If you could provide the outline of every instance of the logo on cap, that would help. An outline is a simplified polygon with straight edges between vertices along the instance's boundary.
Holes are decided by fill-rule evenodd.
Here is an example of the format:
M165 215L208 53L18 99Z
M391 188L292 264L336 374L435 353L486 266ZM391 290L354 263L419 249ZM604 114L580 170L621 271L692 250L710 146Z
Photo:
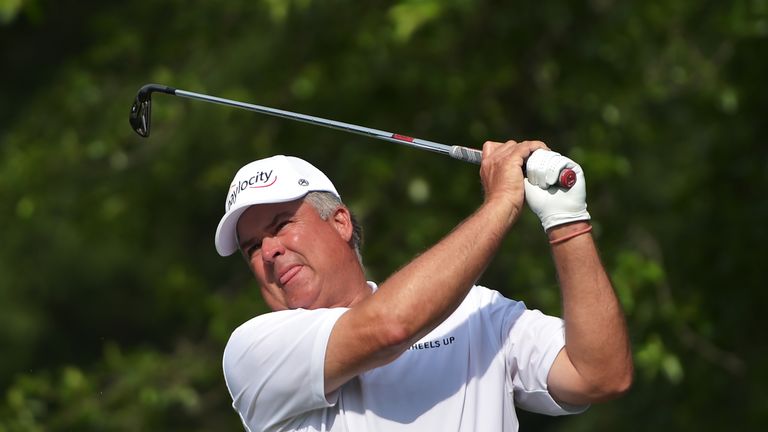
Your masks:
M305 186L305 187L309 185L309 183L305 178L304 180L303 178L298 180L298 184L301 186Z
M249 178L237 181L231 185L229 197L227 201L226 210L227 211L234 205L240 192L248 188L262 188L271 186L275 183L277 176L272 177L273 169L268 172L264 171L258 172Z

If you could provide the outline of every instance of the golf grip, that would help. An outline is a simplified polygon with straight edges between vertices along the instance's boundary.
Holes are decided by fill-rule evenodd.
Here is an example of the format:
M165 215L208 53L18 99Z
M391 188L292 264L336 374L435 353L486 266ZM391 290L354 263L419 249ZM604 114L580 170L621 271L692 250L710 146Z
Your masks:
M449 153L450 156L456 159L480 165L482 158L482 151L476 149L460 146L451 146ZM568 167L560 171L558 178L557 186L567 189L569 189L576 183L576 175L574 171ZM522 168L525 172L525 167Z

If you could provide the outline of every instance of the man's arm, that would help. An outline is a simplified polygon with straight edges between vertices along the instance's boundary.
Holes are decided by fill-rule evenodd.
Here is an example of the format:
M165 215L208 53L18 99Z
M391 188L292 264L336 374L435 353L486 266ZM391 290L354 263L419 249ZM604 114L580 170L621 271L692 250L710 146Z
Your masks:
M562 402L579 405L608 399L626 391L632 381L632 361L624 319L612 287L600 260L590 230L586 201L586 181L582 168L572 160L550 151L533 154L527 162L528 178L525 183L526 201L539 218L552 244L552 251L563 297L565 328L565 347L558 355L549 373L547 382L551 395ZM552 187L561 168L571 168L576 174L576 182L571 189Z
M606 400L618 396L627 390L631 384L633 371L631 353L624 318L618 301L598 255L596 247L590 234L585 233L551 246L562 294L564 311L566 345L556 358L548 377L549 391L556 400L570 404L579 405ZM547 232L550 241L560 239L589 227L588 222L577 222L554 227Z
M358 374L392 361L405 351L412 344L433 329L456 309L492 258L505 234L520 214L524 198L522 167L525 159L536 149L547 148L542 142L530 142L516 143L512 141L505 143L487 142L483 147L483 160L480 171L485 193L485 200L478 210L437 244L416 258L381 284L376 294L361 301L340 317L333 329L327 346L325 366L325 391L330 393Z

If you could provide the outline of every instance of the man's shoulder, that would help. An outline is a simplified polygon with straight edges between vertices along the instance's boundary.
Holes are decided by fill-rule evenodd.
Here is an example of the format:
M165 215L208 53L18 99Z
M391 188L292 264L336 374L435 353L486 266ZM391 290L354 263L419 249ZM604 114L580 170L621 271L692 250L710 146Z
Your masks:
M243 323L233 330L225 348L225 352L233 350L245 344L251 345L261 339L299 332L310 328L327 320L334 320L346 311L346 308L338 308L324 309L297 309L268 312L254 317Z
M271 353L287 350L303 348L311 350L315 345L314 341L319 337L326 338L336 320L346 309L298 309L272 312L256 316L237 327L231 334L224 348L222 359L225 374L230 374L246 365L260 364L265 361L270 361Z
M292 310L270 311L253 317L239 325L233 332L232 334L240 333L248 330L252 328L274 323L277 323L289 318L291 316L301 312L301 310L298 309Z
M469 292L464 302L470 302L481 307L486 305L499 304L518 306L525 308L525 304L521 301L511 299L505 296L499 291L480 285L474 285Z
M471 321L488 323L488 326L484 325L476 328L493 328L497 329L502 328L506 329L520 316L526 312L526 306L522 301L518 301L507 298L498 291L479 285L475 285L471 289L460 305L445 322L449 325L457 325L467 321Z

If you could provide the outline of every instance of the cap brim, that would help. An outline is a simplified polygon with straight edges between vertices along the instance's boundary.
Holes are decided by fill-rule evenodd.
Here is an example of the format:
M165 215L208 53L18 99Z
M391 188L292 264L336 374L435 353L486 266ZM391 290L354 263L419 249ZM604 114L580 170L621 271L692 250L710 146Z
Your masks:
M215 240L216 249L220 256L228 256L233 254L238 248L236 236L236 226L240 217L251 205L247 205L229 212L221 219L216 231Z

